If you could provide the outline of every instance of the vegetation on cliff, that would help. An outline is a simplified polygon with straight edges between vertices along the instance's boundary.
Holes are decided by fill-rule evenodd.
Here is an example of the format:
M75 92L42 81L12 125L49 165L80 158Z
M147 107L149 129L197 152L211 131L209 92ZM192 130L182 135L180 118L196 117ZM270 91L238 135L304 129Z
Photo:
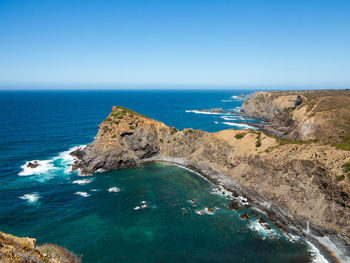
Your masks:
M36 240L32 238L22 238L1 232L0 233L0 262L7 263L17 262L40 263L44 263L48 262L53 263L79 263L81 262L80 258L71 252L64 248L60 246L54 244L50 244L36 245Z

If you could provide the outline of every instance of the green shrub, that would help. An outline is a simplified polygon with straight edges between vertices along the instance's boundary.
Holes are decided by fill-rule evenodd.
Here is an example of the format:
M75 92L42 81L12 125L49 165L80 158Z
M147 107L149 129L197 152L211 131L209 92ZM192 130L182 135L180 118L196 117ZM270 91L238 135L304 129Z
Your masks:
M197 149L193 148L192 147L191 154L195 152L196 150Z
M173 139L174 143L176 141L176 137L174 137Z
M245 135L245 133L239 133L235 135L235 138L238 139L242 139Z
M343 181L345 179L345 175L339 175L341 176L337 176L336 178L338 182Z
M343 167L346 172L349 172L350 170L350 162L348 162L344 164Z
M161 138L158 140L162 143L163 143L163 139Z
M287 107L282 110L285 112L290 112L294 110L295 110L296 107Z
M177 132L179 131L174 127L171 127L170 135L171 134L172 135L176 133Z
M104 133L108 132L110 130L108 126L103 126L103 129Z
M345 145L337 143L333 143L332 145L337 148L340 149L349 151L350 149L350 145Z
M260 131L256 133L257 135L257 136L258 141L261 137L261 132Z
M261 145L261 141L259 139L256 143L256 147L260 147Z
M116 135L115 134L110 137L112 138L116 138Z

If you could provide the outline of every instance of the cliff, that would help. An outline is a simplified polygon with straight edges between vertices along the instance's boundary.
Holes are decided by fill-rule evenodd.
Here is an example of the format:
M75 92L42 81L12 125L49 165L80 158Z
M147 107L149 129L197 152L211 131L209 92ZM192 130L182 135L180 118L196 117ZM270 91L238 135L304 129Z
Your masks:
M320 140L324 142L333 143L342 148L350 150L350 90L311 90L307 91L257 92L249 96L242 106L242 111L248 115L266 120L267 124L260 125L260 128L274 135L295 140Z
M30 262L41 263L49 262L52 263L79 263L81 262L79 258L64 248L53 244L46 244L38 246L36 244L36 239L27 237L23 238L17 237L6 233L0 232L0 262L6 263L19 262L25 262L32 263Z
M201 130L185 129L181 131L122 107L113 107L111 114L100 124L100 128L94 141L89 145L72 153L77 158L72 169L80 169L82 173L90 174L100 169L108 170L140 165L152 161L168 161L181 164L199 172L211 180L247 197L257 206L265 210L273 217L278 219L276 223L290 230L296 229L300 235L307 227L307 222L314 234L330 236L333 241L346 247L350 245L350 178L347 173L350 168L350 152L320 142L306 141L295 141L274 137L265 133L252 130L226 130L214 133L208 133ZM270 108L269 114L274 115L276 111L280 112L284 105ZM295 103L296 95L289 103Z

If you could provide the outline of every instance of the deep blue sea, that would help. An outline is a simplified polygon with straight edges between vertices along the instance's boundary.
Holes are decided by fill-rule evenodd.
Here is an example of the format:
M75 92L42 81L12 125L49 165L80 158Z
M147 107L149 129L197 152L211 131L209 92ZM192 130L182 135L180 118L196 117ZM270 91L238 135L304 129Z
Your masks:
M242 96L253 91L0 91L0 230L14 235L36 237L38 243L56 243L82 256L83 262L274 262L312 262L311 247L301 239L290 240L259 212L259 217L263 217L269 223L271 231L264 230L253 215L248 221L240 218L241 213L251 213L252 209L231 211L221 205L231 202L224 196L212 193L216 186L188 170L172 165L161 163L151 164L140 167L100 173L85 178L70 170L72 159L68 153L73 147L90 143L97 132L99 123L105 119L115 104L127 107L179 129L188 128L200 129L211 132L229 128L243 129L256 120L243 119L238 113L228 116L224 114L204 114L196 111L201 109L220 108L238 111L243 102ZM34 169L27 168L25 164L32 160L39 160L41 167ZM204 209L209 206L217 207L212 214ZM195 198L195 207L190 201Z

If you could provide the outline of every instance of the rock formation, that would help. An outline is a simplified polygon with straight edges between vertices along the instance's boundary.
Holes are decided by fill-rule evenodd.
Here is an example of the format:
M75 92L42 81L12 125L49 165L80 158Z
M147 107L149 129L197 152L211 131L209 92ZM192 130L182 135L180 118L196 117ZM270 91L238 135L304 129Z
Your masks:
M23 238L17 237L6 233L0 232L0 262L4 263L21 262L27 262L44 263L48 262L53 263L79 263L81 262L79 258L64 248L53 244L47 244L36 246L36 239L27 237Z
M266 120L267 124L258 125L264 130L274 135L295 140L321 140L324 142L334 142L350 150L350 90L310 90L308 91L261 92L256 92L248 96L246 101L242 104L242 112L250 116Z
M80 169L82 173L91 174L100 169L107 170L136 166L152 161L168 161L184 165L202 174L211 180L243 195L256 205L268 212L271 217L277 219L279 225L293 230L297 229L301 233L308 221L311 231L318 235L329 235L334 242L343 246L350 246L350 178L348 172L350 168L350 152L325 143L310 141L295 141L273 137L263 132L251 130L226 130L214 133L208 133L201 130L185 129L181 131L128 109L114 106L110 115L101 124L95 140L89 145L72 153L77 158L72 169ZM289 107L303 107L305 97L296 95L281 99L276 98L272 107L258 106L254 111L264 110L256 116L271 119ZM304 136L302 130L294 132L289 131L285 134ZM244 108L245 112L253 112L250 102ZM299 119L293 120L294 122L290 127L300 127ZM251 100L258 100L256 93ZM263 95L264 101L271 95Z

